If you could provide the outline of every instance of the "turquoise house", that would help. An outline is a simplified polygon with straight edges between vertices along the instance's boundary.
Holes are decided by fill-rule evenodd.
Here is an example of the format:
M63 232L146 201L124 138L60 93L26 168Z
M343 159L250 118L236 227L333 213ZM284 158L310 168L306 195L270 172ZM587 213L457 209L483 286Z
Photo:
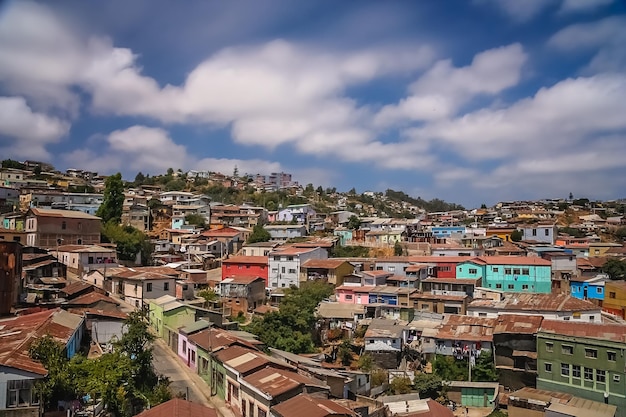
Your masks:
M339 238L339 245L341 246L345 246L347 242L353 239L353 230L345 228L346 227L338 227L333 231L334 236Z
M489 256L473 258L457 264L456 271L457 279L468 278L482 278L482 286L486 288L504 291L504 292L551 293L551 262L547 260L537 257L511 256Z

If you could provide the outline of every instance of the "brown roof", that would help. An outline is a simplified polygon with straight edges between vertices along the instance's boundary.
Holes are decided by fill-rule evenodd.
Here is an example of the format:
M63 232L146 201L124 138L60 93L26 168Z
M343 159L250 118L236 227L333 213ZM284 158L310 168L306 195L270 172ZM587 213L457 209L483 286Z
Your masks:
M109 303L116 305L120 305L121 304L112 298L97 292L91 292L86 294L82 295L67 302L66 304L71 305L83 305L88 306L96 303L101 301Z
M605 264L608 259L607 257L592 257L588 258L576 258L577 266L578 268L583 269L588 268L592 269L596 269L601 268Z
M568 321L544 320L539 332L556 334L575 337L581 337L595 339L608 340L622 343L626 343L626 325L609 323L588 323Z
M252 350L253 349L234 345L216 353L216 358L225 365L226 365L234 369L242 375L250 373L270 364L278 364L278 361L260 352ZM279 366L286 368L291 368L288 364L282 364Z
M250 350L257 350L256 345L261 345L262 342L254 340L247 340L240 338L225 330L214 328L208 328L195 333L187 338L195 344L208 352L213 352L223 348L238 344L244 345L246 347Z
M381 270L374 270L372 271L362 271L361 274L366 275L373 276L371 277L385 276L389 276L394 275L390 272Z
M447 339L467 341L493 341L493 332L496 320L492 318L465 316L461 315L447 315L437 333L437 338L442 339Z
M197 403L190 402L180 398L174 398L164 403L160 404L137 415L143 417L218 417L216 410Z
M272 407L272 413L281 417L317 417L340 416L358 416L355 412L329 399L315 398L306 394L300 394L292 398L282 402Z
M258 280L262 280L265 281L264 278L257 276L246 276L239 275L235 276L228 276L223 278L221 282L224 282L225 280L229 280L229 283L238 284L243 284L247 285L252 283Z
M29 209L34 215L42 217L74 218L96 220L102 220L98 217L83 212L71 210L50 209L34 208Z
M474 258L467 256L410 256L409 261L413 263L433 263L437 264L442 263L457 263L469 260Z
M421 293L417 292L410 295L410 299L428 300L449 301L457 301L461 302L470 296L467 295L450 295L434 294L430 292L425 292Z
M282 394L286 393L304 385L313 385L320 386L319 382L301 375L295 372L282 369L278 369L273 367L267 367L245 377L244 380L251 385L262 392L274 398Z
M270 252L270 256L293 255L297 255L314 251L318 247L305 247L303 248L291 246L283 246L277 248Z
M347 262L343 260L333 259L308 259L300 266L303 268L314 268L331 269L335 269Z
M118 272L114 272L111 276L114 277L135 280L155 280L164 279L177 278L179 274L175 269L168 267L139 267L137 268L126 268Z
M222 264L251 264L264 265L268 265L268 256L234 256L229 258L222 261Z
M467 285L471 284L475 285L478 280L481 280L481 278L427 278L422 280L422 282L437 283L465 284Z
M82 281L76 281L64 287L61 291L65 293L65 294L69 296L88 290L92 291L96 288L93 285Z
M88 253L114 253L116 249L104 247L97 245L63 245L55 248L55 252L57 250L60 252L67 252Z
M535 315L524 315L502 314L498 316L494 329L494 334L504 333L519 334L536 334L543 320L543 316Z
M469 304L468 308L485 308L497 310L520 311L531 311L535 312L544 311L592 311L601 309L590 301L578 299L562 293L556 294L542 294L520 293L513 294L507 294L502 300L498 301L486 299L475 299Z

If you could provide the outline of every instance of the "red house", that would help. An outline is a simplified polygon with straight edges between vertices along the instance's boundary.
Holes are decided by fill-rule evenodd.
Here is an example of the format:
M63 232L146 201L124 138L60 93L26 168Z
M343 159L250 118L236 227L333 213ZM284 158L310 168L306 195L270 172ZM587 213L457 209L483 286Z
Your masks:
M413 264L426 264L432 267L431 277L440 278L456 278L456 267L458 263L471 259L470 257L458 256L410 256L409 261Z
M268 285L268 256L234 256L222 261L222 279L237 277L248 277L252 276L257 277L261 277L265 280L266 288Z

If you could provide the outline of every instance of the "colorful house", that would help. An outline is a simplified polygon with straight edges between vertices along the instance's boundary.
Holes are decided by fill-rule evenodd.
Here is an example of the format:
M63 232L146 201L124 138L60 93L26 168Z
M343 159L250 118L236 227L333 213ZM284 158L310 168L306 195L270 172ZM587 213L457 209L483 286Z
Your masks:
M375 288L374 286L359 286L343 285L336 288L335 291L336 298L339 303L358 304L369 304L369 292Z
M437 278L456 278L457 274L457 265L462 262L466 261L470 258L463 256L412 256L410 259L411 263L418 264L427 264L430 268L430 276Z
M179 328L195 322L195 313L194 309L178 301L172 296L166 295L154 300L150 300L149 307L149 321L152 328L154 329L158 336L165 340L174 351L177 351L178 339L178 330Z
M344 277L354 272L354 265L344 260L336 259L309 259L301 264L300 273L300 282L319 280L324 280L329 283L335 285L342 285L344 281Z
M269 263L268 256L234 256L230 258L222 260L222 279L243 276L248 277L252 276L261 277L265 280L265 286L268 287L268 279Z
M626 281L621 280L617 281L610 280L605 282L605 297L602 305L602 309L607 312L615 315L623 319L626 319Z
M197 370L197 354L196 345L189 342L188 337L204 329L209 328L210 324L207 320L199 320L179 329L178 340L178 355L185 363L188 367L194 370Z
M508 256L491 256L489 257L479 257L462 262L457 265L457 278L482 278L482 285L487 288L500 290L506 292L550 293L552 288L551 277L551 262L547 260L536 257Z
M608 275L600 274L592 278L580 277L575 277L570 280L570 292L571 296L580 299L590 300L600 305L601 305L605 297L605 282L609 280Z

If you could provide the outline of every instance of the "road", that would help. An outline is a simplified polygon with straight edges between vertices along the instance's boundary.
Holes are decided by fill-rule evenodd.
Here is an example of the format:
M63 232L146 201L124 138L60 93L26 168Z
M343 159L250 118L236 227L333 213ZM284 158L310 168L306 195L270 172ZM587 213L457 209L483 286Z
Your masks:
M153 344L153 364L157 373L162 374L170 378L171 384L170 386L174 394L180 392L189 394L188 400L211 407L214 407L203 392L203 390L208 390L207 385L202 381L198 375L184 365L171 350L168 349L164 341L157 338Z

